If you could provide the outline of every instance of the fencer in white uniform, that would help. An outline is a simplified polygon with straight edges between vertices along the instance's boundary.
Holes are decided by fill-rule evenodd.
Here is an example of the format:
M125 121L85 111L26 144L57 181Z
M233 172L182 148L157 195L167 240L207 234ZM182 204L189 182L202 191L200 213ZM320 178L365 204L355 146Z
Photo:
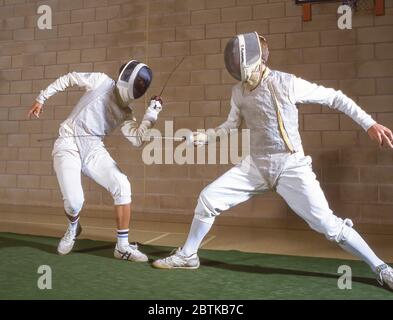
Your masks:
M352 220L337 217L329 207L328 203L312 169L312 158L304 154L299 132L297 104L308 103L321 104L340 111L349 116L374 138L380 138L379 143L392 147L393 136L390 130L378 124L352 100L339 91L314 84L288 73L270 70L266 65L268 57L268 49L266 39L255 32L236 36L230 40L225 50L224 56L227 69L233 77L241 81L232 88L231 107L227 120L215 130L216 135L208 135L204 133L194 133L195 144L205 144L219 136L228 134L230 129L237 129L243 119L250 132L250 155L206 187L201 193L199 197L189 235L185 244L169 257L155 261L153 265L158 268L179 268L194 269L200 267L197 252L201 242L210 229L216 217L222 212L232 207L268 190L275 190L286 202L293 211L308 223L312 229L325 235L327 239L337 243L346 250L364 260L377 275L380 283L386 282L393 289L393 270L378 258L361 237L353 228Z
M135 146L140 146L147 131L154 125L162 106L160 97L153 97L140 124L133 116L132 102L144 95L152 80L152 71L148 66L135 60L131 60L120 68L118 81L114 81L104 73L82 73L72 72L60 77L39 94L29 113L29 117L33 114L38 117L46 100L55 94L73 86L78 86L84 88L85 92L66 120L60 124L59 136L55 142L52 154L54 162L54 167L63 198L65 212L70 222L68 229L58 245L58 253L62 255L68 254L72 250L76 237L82 232L78 217L84 202L84 195L81 182L81 173L89 177L110 192L113 198L117 217L117 242L114 254L116 258L135 261L148 261L146 255L139 251L137 245L128 243L128 232L130 217L131 187L126 175L119 168L106 149L102 140L104 136L110 133L119 126L124 136Z

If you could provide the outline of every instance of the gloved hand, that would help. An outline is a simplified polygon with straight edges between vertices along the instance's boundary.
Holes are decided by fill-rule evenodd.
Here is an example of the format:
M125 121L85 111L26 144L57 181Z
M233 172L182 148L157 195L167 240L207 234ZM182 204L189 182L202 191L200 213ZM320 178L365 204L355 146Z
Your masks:
M149 107L146 110L143 120L147 120L153 123L155 123L156 122L158 118L158 114L161 112L162 108L162 101L161 97L157 96L153 96L150 101Z
M196 146L205 145L209 143L209 142L213 142L215 140L215 136L207 134L208 133L202 132L192 132L186 139L187 141L187 145L192 145Z

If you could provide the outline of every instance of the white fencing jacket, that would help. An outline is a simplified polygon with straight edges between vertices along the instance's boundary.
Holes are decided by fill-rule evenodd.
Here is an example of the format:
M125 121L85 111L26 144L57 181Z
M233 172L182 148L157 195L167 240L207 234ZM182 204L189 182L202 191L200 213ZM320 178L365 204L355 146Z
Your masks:
M85 160L99 148L103 147L102 138L111 132L122 123L121 130L124 136L135 146L141 146L143 138L146 132L152 125L151 121L143 120L139 125L133 116L131 107L120 107L115 92L116 82L103 73L81 73L73 72L59 78L42 91L40 93L36 100L42 104L50 97L58 92L63 91L67 88L76 85L80 87L84 87L86 91L65 121L60 125L59 136L54 145L53 154L59 150L70 149L79 151L81 158Z
M232 88L231 107L227 120L216 129L218 135L227 134L230 129L235 129L239 127L243 118L247 127L250 131L250 154L264 178L268 181L273 188L277 179L284 167L286 160L291 153L286 144L280 131L277 114L277 107L272 92L272 88L276 95L285 130L293 147L294 151L303 152L298 122L298 110L296 104L301 103L315 103L325 105L333 109L337 109L350 117L361 126L364 130L368 130L376 122L352 100L339 91L314 84L290 74L267 69L260 84L251 92L244 89L241 82L237 84Z

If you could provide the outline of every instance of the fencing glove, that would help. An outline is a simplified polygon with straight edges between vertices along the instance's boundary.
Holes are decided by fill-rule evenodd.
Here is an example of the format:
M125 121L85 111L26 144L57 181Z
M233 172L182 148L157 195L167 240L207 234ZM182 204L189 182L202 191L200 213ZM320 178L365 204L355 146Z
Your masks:
M151 123L155 123L156 122L158 118L158 114L162 111L162 101L161 97L155 96L151 98L150 103L147 109L143 118L143 120L147 120L151 122Z
M192 146L190 145L198 146L205 145L212 142L216 141L216 135L214 134L208 134L204 132L192 132L187 138L186 136L187 144L187 145Z

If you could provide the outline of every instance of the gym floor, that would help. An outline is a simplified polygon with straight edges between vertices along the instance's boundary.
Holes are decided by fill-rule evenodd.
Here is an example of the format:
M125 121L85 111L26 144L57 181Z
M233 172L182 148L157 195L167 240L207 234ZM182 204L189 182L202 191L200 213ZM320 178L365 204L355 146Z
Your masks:
M83 231L73 253L64 257L56 255L56 246L67 225L60 209L58 214L53 214L55 210L51 207L49 215L43 207L40 212L26 213L26 208L10 207L2 206L0 218L0 251L2 283L0 294L1 299L145 299L393 299L393 293L380 287L368 267L362 262L354 260L336 245L326 241L324 237L304 228L289 230L271 226L244 227L225 225L216 225L201 246L200 256L202 264L200 270L156 270L148 264L126 262L113 259L114 233L113 219L94 218L89 215L81 219ZM145 221L138 218L132 224L131 240L138 242L151 260L167 255L172 249L182 244L188 232L188 223ZM359 229L370 244L385 261L393 261L393 254L388 245L393 239L392 231L387 228L361 225ZM36 287L39 276L37 272L39 265L50 265L53 273L53 290L40 290ZM337 268L341 265L350 265L353 273L352 290L339 290L337 284L339 276Z

